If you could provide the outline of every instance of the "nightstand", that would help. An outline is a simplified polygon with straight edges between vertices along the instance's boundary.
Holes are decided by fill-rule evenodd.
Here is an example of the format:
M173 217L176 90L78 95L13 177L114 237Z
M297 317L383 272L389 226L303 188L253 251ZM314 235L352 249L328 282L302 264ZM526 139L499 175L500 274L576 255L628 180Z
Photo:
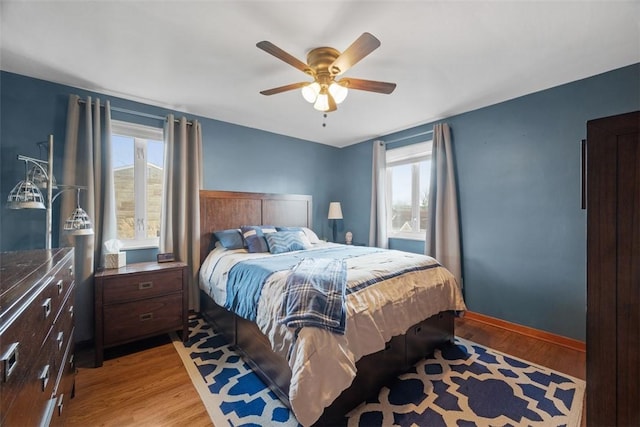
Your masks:
M95 363L96 367L102 366L105 348L111 347L172 331L181 331L183 341L188 338L188 293L186 288L188 281L188 265L182 262L169 262L163 263L147 262L145 263L134 263L118 269L105 269L95 274Z

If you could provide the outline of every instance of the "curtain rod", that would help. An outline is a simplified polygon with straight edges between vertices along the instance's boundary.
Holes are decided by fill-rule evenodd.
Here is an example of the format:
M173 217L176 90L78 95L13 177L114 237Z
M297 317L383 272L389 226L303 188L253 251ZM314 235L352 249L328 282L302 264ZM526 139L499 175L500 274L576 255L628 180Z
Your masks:
M429 130L427 131L426 131L410 135L387 141L384 141L385 144L387 144L401 141L413 138L420 136L431 134L433 134L433 130Z
M111 106L110 110L114 111L143 117L148 118L160 120L165 121L166 117L137 111L118 107ZM82 104L87 104L86 100L79 98L78 102ZM187 121L187 125L193 125L193 121ZM179 123L181 121L175 118L174 121L175 123ZM100 107L104 108L104 105L100 105ZM91 105L95 105L93 101Z

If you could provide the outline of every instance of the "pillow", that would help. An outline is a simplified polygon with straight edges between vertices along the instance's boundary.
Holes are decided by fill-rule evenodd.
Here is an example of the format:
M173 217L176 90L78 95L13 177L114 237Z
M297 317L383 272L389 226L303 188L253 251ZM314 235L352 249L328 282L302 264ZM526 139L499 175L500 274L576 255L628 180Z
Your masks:
M309 249L311 245L303 231L280 231L278 232L265 234L265 238L268 245L269 253L276 254L300 250Z
M226 230L217 231L213 233L213 245L217 241L219 241L221 245L227 249L241 249L244 247L244 243L242 234L240 233L240 229L230 229Z
M276 227L278 231L302 231L306 236L310 243L313 244L320 243L320 240L314 231L306 227Z
M247 248L248 252L253 253L269 252L269 248L264 236L266 234L278 232L274 226L242 226L240 229L244 240L244 244Z
M311 244L321 243L320 239L314 231L306 227L302 227L302 229Z

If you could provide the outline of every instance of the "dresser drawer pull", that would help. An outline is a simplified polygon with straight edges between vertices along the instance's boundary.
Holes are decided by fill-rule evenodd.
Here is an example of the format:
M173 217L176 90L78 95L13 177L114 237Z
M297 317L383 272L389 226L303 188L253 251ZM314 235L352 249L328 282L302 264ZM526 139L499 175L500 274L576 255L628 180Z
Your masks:
M17 342L12 344L2 357L1 361L3 366L2 367L3 382L7 382L10 376L18 365L18 350L19 342Z
M140 315L139 317L140 321L145 321L152 320L153 318L153 312L148 312L150 313L145 313Z
M64 339L64 331L63 333L62 331L58 333L56 340L58 344L58 350L61 350L63 345Z
M69 311L69 317L72 318L73 318L74 311L74 307L72 304L69 308L68 313Z
M153 282L151 281L147 281L149 282L140 282L138 288L139 286L139 290L143 290L150 289L153 287Z
M42 370L39 377L40 380L42 385L42 391L44 392L48 383L49 379L50 369L50 365L46 365Z
M73 276L73 271L74 267L72 265L68 267L69 275L72 276Z
M43 304L42 305L44 309L44 314L46 319L51 313L51 298L47 298Z
M64 286L62 285L64 284L63 280L58 280L57 285L58 290L58 294L61 294L63 291Z
M73 371L75 368L75 363L74 354L71 354L69 358L68 364L69 362L69 368Z
M62 416L63 408L64 404L63 402L64 398L64 394L61 394L58 400L57 408L58 410L58 416Z

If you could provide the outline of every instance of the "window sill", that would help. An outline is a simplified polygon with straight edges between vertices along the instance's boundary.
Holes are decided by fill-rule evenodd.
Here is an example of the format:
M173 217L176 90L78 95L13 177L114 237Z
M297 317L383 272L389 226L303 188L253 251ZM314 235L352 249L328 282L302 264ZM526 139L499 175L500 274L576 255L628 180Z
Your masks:
M403 234L395 233L393 234L388 234L387 238L392 239L409 240L425 242L426 238L425 234L424 233L416 234Z

